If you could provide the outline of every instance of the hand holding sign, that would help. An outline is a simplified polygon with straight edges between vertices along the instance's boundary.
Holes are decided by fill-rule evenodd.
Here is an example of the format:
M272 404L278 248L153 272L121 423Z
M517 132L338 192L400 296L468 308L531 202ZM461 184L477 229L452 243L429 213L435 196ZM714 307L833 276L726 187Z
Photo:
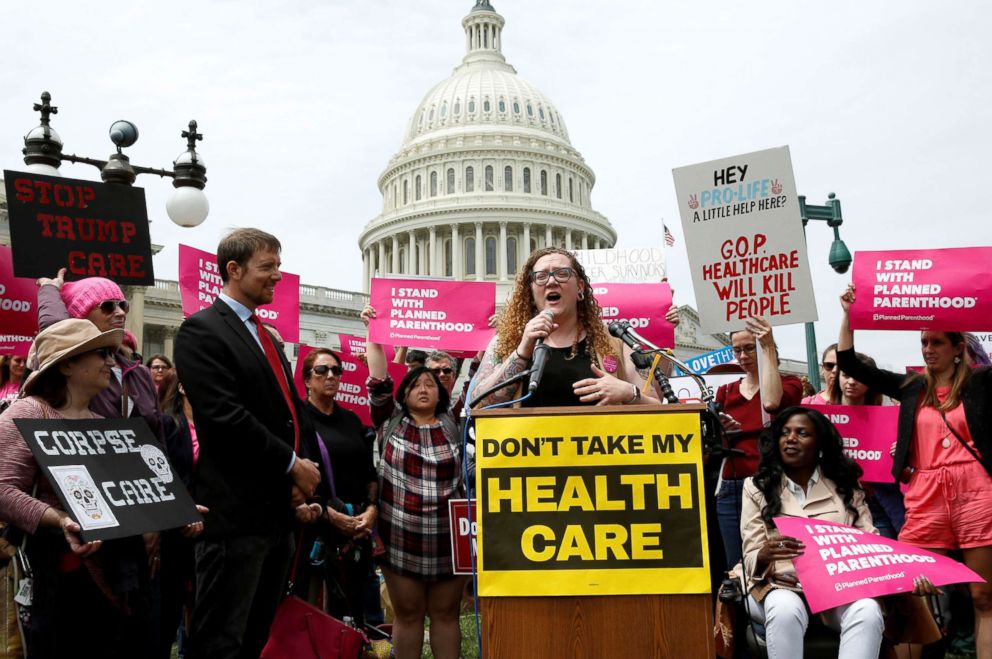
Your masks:
M72 552L81 558L84 558L93 554L102 546L102 541L98 540L90 542L83 542L79 535L82 530L79 524L66 514L60 513L59 525Z

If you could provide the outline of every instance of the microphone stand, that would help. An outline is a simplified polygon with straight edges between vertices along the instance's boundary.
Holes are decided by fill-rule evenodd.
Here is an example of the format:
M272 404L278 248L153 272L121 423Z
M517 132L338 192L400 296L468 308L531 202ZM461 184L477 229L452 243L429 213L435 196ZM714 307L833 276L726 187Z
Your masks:
M467 412L475 407L482 400L496 392L520 381L529 378L532 369L528 369L515 375L508 379L498 383L483 392L470 401L467 410Z
M638 363L638 359L649 360L644 367L650 366L650 362L656 354L660 355L671 363L679 368L696 382L700 389L702 401L708 407L703 417L703 445L705 454L722 459L726 457L745 456L743 451L730 447L719 417L720 408L713 393L703 378L667 350L661 349L642 339L643 343L651 348L633 352L635 366L642 368ZM655 368L655 376L667 401L678 403L678 398L672 392L673 402L668 394L673 390L660 365Z

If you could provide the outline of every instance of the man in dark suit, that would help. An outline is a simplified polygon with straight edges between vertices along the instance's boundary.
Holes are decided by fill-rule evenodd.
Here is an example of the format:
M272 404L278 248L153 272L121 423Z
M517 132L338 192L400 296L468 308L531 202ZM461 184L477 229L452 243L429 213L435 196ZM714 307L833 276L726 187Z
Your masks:
M254 312L258 306L272 302L274 287L281 278L280 242L273 236L255 229L237 229L222 239L218 247L218 265L224 286L214 305L191 316L180 328L175 341L175 363L192 409L200 454L193 488L196 500L208 508L203 536L196 548L196 595L191 636L192 654L198 659L257 658L262 650L284 588L294 549L291 529L296 505L298 517L306 512L305 498L313 496L320 479L318 466L305 456L311 455L312 431L300 425L305 416L294 386L288 362Z

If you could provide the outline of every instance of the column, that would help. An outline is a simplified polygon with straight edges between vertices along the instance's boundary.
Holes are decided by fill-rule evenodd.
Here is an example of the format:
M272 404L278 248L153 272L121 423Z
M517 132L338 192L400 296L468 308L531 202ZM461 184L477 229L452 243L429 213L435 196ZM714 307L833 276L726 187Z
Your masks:
M407 252L406 272L411 275L416 274L415 262L416 248L415 235L414 231L408 231L408 240L409 242Z
M369 259L370 256L368 248L364 248L362 251L362 259L363 267L362 284L364 294L369 292L370 273L369 266L370 266Z
M170 326L164 327L164 346L163 353L171 360L173 359L174 347L174 338L178 328Z
M499 238L497 246L497 276L500 281L505 281L507 277L507 222L502 220L499 224Z
M571 251L572 249L572 230L567 228L565 230L565 249Z
M530 223L525 222L523 225L523 248L522 253L524 256L523 260L518 258L518 264L521 268L526 261L531 252L530 243Z
M377 272L378 276L383 276L386 274L385 259L385 242L382 240L378 240L378 247Z
M485 272L483 236L483 222L475 222L475 250L476 268L475 277L477 281L482 281L485 277Z
M458 223L451 226L452 256L452 275L455 280L461 280L463 270L462 265L461 246Z
M584 232L582 234L582 239L581 246L582 244L582 249L585 250L589 249L589 245L588 238L589 238L588 233Z
M395 274L400 272L399 255L399 245L397 236L394 234L391 238L391 272Z
M550 224L545 226L545 247L553 247L553 235L552 228Z
M429 272L431 276L438 276L439 274L437 253L436 226L431 226L429 230Z
M143 349L144 308L145 298L145 286L127 286L123 291L127 297L130 304L130 309L127 315L125 323L125 328L134 334L139 354Z

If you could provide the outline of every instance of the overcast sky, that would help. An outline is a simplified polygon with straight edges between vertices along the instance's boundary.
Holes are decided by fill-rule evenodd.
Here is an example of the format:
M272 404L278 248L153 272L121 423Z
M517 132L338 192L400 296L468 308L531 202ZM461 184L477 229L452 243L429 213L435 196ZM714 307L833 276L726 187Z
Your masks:
M660 243L663 217L678 241L667 257L677 302L695 304L671 175L673 167L789 144L799 193L821 205L832 190L843 202L842 236L852 251L992 245L987 196L992 148L992 5L981 2L693 2L561 0L493 0L506 20L502 51L520 74L543 91L563 115L573 143L598 176L591 201L617 228L620 247ZM6 5L0 33L5 60L0 69L0 161L4 168L21 168L22 135L38 122L30 107L43 89L51 92L60 113L52 120L68 152L103 158L113 150L106 129L119 117L136 122L142 137L128 152L135 164L163 167L185 149L178 133L195 117L205 138L200 149L208 166L210 217L197 229L178 229L164 213L170 182L144 176L154 241L166 246L155 262L156 276L175 279L178 242L213 251L221 233L235 225L253 225L276 233L283 242L284 268L313 284L357 291L361 286L360 229L382 209L375 181L399 146L407 121L428 89L451 73L465 52L461 19L473 6L472 0L398 0L124 3L48 0L42 11L26 2ZM847 281L826 265L832 234L823 222L809 228L809 250L819 311L818 346L836 341L839 295ZM917 335L861 331L856 345L893 367L920 362ZM785 357L804 358L802 327L775 330ZM95 168L64 164L63 176L98 179Z

